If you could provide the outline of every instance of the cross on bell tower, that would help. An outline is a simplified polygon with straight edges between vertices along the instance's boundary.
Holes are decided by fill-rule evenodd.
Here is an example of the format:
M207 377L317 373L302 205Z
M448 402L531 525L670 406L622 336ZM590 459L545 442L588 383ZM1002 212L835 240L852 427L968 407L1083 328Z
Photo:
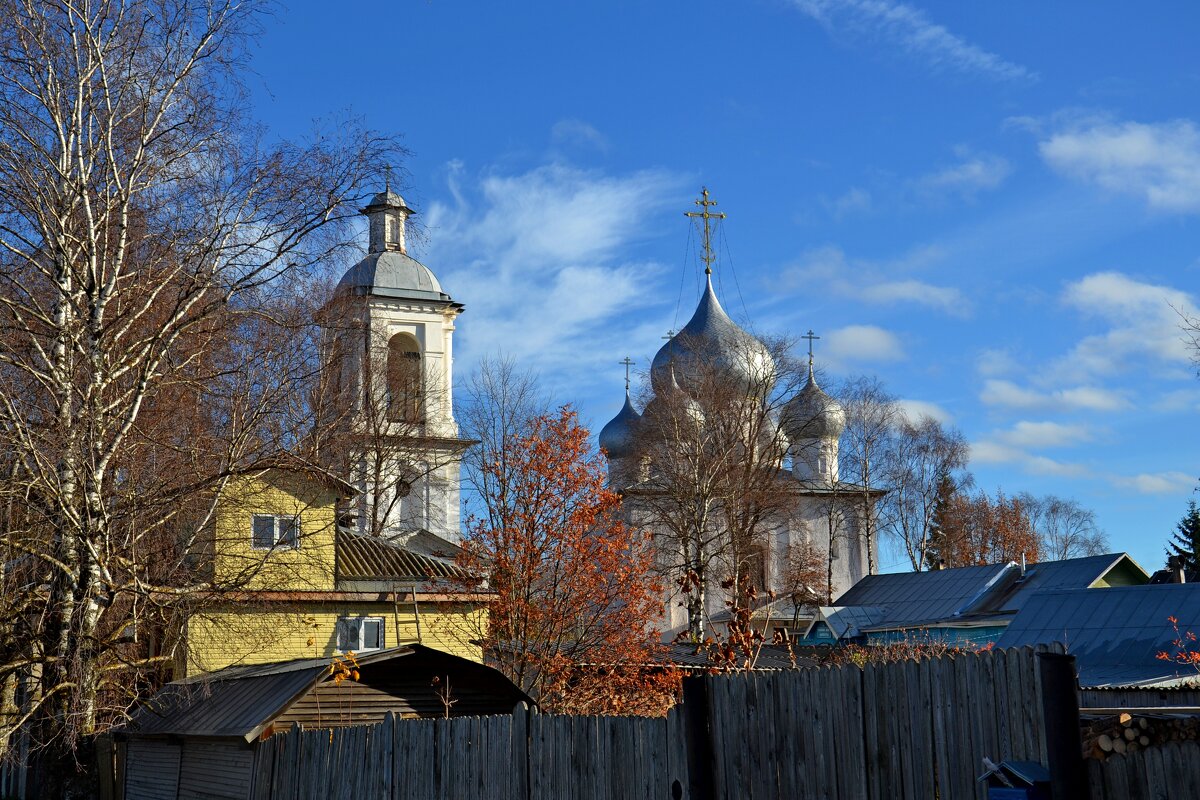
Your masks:
M701 257L705 264L705 275L712 275L712 265L716 258L712 251L711 240L711 230L710 220L717 219L725 219L727 215L722 212L711 212L710 208L715 207L718 203L709 199L709 193L706 187L702 187L702 198L695 201L695 205L700 206L702 211L696 211L684 212L686 217L703 219L702 240L703 253Z

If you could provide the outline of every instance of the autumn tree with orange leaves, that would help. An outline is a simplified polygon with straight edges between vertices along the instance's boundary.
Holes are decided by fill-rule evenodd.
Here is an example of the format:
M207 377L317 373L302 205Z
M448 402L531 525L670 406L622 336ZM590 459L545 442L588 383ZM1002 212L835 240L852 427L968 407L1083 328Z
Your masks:
M1024 503L1020 497L1009 497L999 490L994 497L982 492L974 494L958 490L951 481L944 479L939 486L928 555L930 568L946 568L1016 561L1038 562L1041 557L1041 541Z
M533 416L522 426L506 428L501 442L488 443L494 454L482 467L490 478L483 501L488 515L469 524L460 563L469 573L488 576L494 596L484 630L478 631L490 658L545 709L560 713L659 714L669 705L677 677L659 664L660 633L653 623L662 616L661 587L654 577L649 535L625 525L618 517L620 496L605 488L606 466L571 407L565 406L552 413Z

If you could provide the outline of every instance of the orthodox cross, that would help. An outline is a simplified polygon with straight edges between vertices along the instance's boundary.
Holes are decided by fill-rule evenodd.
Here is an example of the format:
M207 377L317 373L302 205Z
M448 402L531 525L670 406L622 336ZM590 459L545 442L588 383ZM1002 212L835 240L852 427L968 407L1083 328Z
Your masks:
M810 367L813 363L813 341L822 337L814 334L813 330L810 329L806 334L799 338L808 339L808 354Z
M630 357L626 356L623 360L619 362L625 366L625 388L627 393L630 391L630 369L634 362Z
M692 218L701 218L703 222L703 253L701 257L705 264L705 275L712 275L711 267L716 258L712 251L710 219L725 219L727 214L710 212L710 207L715 207L717 203L709 199L709 193L706 187L702 187L702 198L693 202L703 210L699 212L685 212L685 216Z
M669 329L666 335L660 338L665 340L669 340L673 338L676 334L676 333L673 329Z

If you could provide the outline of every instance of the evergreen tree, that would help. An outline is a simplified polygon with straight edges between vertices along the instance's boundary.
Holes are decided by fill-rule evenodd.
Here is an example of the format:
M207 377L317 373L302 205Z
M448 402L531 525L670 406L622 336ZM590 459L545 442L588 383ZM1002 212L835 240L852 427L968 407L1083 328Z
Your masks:
M1191 500L1188 505L1188 510L1178 524L1172 538L1168 543L1167 551L1169 569L1171 557L1176 557L1181 561L1180 565L1188 574L1197 571L1200 566L1200 511L1195 500Z
M935 498L935 504L931 519L929 531L929 541L925 556L926 560L925 569L936 569L952 565L954 561L954 550L953 531L957 527L953 519L955 515L955 503L958 493L957 485L950 475L943 473L938 480Z

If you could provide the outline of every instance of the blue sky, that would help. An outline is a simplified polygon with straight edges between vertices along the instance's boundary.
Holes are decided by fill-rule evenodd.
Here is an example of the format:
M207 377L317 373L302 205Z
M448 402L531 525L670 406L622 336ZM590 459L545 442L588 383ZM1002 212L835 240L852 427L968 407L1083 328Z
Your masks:
M1200 316L1200 63L1193 54L1200 7L1189 4L896 2L892 0L747 0L740 2L471 3L421 0L397 3L290 3L264 27L250 80L255 113L277 134L301 137L317 121L355 114L377 129L400 134L411 152L406 196L426 228L417 254L468 309L459 324L456 368L462 376L481 355L502 350L539 372L561 400L573 400L597 429L620 408L625 354L646 365L666 330L687 320L700 290L694 237L682 215L704 184L730 217L723 230L717 292L734 319L759 332L819 332L818 357L833 377L874 373L910 405L958 425L973 443L973 470L981 486L1070 496L1096 511L1113 544L1153 569L1200 476L1197 440L1200 388L1173 309Z

